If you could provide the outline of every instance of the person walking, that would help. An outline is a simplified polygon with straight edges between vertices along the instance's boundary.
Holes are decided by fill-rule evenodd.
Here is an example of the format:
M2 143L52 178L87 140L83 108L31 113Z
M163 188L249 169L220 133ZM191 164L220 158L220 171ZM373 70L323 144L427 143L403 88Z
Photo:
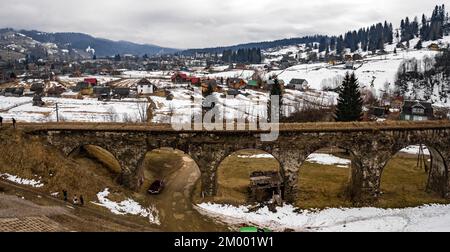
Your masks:
M80 202L80 206L83 206L84 204L84 199L82 195L81 194L79 198Z
M66 203L68 199L68 194L66 190L63 190L63 199Z
M15 130L16 126L16 119L14 118L12 118L13 127Z
M2 127L3 119L4 118L0 116L0 127Z

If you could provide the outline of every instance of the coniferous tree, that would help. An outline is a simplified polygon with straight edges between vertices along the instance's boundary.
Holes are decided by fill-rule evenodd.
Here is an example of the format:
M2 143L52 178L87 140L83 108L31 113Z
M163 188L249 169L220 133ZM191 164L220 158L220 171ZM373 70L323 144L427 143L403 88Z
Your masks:
M418 49L419 50L423 48L422 41L423 40L419 40L415 47L415 49Z
M269 120L271 121L272 117L272 106L275 106L275 110L278 111L278 118L282 118L282 96L283 96L282 92L282 88L280 83L277 77L275 77L274 82L274 83L272 86L269 99L267 111L268 119ZM271 98L274 96L278 96L279 100L278 99L278 104L272 104Z
M359 88L358 81L354 73L350 74L348 71L341 86L339 87L338 92L339 96L335 114L335 120L339 122L343 122L360 121L362 117L362 108L363 102Z

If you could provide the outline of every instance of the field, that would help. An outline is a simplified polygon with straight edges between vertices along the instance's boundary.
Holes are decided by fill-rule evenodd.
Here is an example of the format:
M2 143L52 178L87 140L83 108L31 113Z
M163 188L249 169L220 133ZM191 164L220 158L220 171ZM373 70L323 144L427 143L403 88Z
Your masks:
M382 176L381 188L382 194L379 201L373 206L384 208L399 208L417 206L432 203L449 203L438 195L425 192L427 176L424 170L417 169L417 156L404 153L399 153L389 161ZM312 162L306 162L301 168L298 184L299 192L295 205L302 209L321 209L333 207L353 207L352 203L347 198L345 192L349 181L350 169L341 165L329 165ZM262 170L278 170L279 166L276 160L256 151L243 151L229 157L223 161L218 170L218 191L217 196L207 200L214 202L235 205L242 205L247 203L247 189L249 185L249 175L251 171ZM343 159L347 158L344 153L334 154ZM250 158L256 156L260 158Z

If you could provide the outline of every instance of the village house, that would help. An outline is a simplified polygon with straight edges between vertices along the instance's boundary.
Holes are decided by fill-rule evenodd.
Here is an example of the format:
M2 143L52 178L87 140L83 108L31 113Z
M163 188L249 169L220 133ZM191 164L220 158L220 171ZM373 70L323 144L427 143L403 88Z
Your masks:
M259 87L258 81L256 80L250 80L249 82L248 80L247 87L247 88L254 89L258 89Z
M211 87L213 92L217 92L221 89L220 88L218 84L217 80L213 79L209 79L202 82L201 86L202 90L202 94L203 93L207 91L209 87Z
M54 97L60 97L65 91L66 93L66 89L60 86L56 86L49 88L47 91L47 96Z
M375 120L379 119L383 119L387 118L390 112L388 106L384 107L374 106L370 107L369 108L367 114L369 120L375 121Z
M242 89L246 87L247 83L241 78L227 78L226 82L228 87L234 89Z
M434 43L433 43L429 45L428 48L429 49L433 51L438 51L440 50L440 46L438 44Z
M75 92L78 92L83 95L92 95L93 93L93 88L90 83L84 82L78 82L76 86L73 88L71 89Z
M84 82L88 83L92 86L94 86L98 85L98 80L95 78L86 78L85 77Z
M199 85L201 83L201 79L197 77L191 77L190 80L191 84L194 85Z
M303 90L307 88L309 83L308 82L307 80L303 79L299 79L293 78L286 87L288 89L299 90Z
M434 114L432 106L433 105L429 102L417 101L405 101L403 105L400 117L400 120L413 121L420 121L431 120L434 118Z
M137 83L137 91L138 95L149 95L154 93L156 88L155 87L148 79L144 78Z
M24 90L24 88L22 87L13 87L11 88L5 88L4 92L4 96L20 97L23 96Z
M232 96L236 96L240 94L241 94L239 90L235 89L228 89L227 91L227 95Z
M113 91L113 97L117 99L119 99L126 98L130 96L130 88L124 87L116 88L115 88L111 91Z
M191 80L190 79L187 75L188 74L182 73L177 73L175 74L171 77L172 84L173 83L178 84L187 83Z
M95 97L99 99L100 100L109 100L111 96L111 88L109 87L103 87L97 86L93 88Z

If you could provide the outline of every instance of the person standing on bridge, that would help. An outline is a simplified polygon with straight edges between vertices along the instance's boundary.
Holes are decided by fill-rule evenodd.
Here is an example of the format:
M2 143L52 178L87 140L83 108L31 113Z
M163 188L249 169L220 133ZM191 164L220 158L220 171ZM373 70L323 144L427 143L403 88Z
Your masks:
M15 118L12 118L13 128L16 129L16 122Z

